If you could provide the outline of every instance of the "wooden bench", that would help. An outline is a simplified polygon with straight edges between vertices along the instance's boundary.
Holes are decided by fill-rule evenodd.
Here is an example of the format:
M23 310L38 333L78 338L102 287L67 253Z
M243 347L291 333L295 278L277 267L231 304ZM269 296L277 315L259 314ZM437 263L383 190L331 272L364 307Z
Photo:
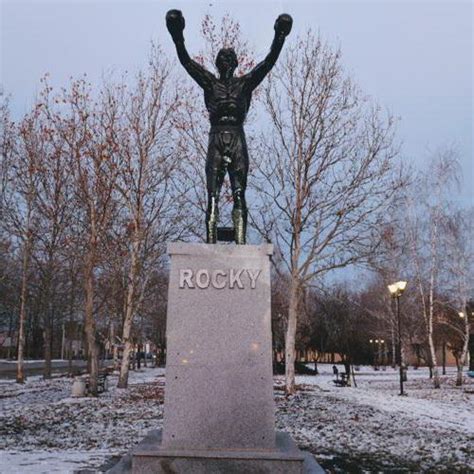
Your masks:
M99 371L97 382L97 390L98 394L102 393L108 390L108 382L107 378L108 374L107 368ZM89 391L89 379L90 381L89 375L86 380L86 393L90 392Z
M108 390L108 382L107 378L108 374L106 370L101 371L99 372L97 385L98 389L98 393L102 393Z
M345 387L350 385L349 378L350 377L346 374L342 373L341 375L340 373L340 378L335 379L333 382L334 382L336 386Z

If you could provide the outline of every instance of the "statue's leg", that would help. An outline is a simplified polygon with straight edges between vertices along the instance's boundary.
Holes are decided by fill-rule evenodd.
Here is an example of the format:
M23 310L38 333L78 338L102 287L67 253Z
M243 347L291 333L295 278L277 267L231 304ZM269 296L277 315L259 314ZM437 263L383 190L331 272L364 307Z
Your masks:
M217 134L211 134L209 138L209 145L206 164L206 173L208 200L208 205L206 215L206 241L210 244L215 244L217 240L217 226L219 214L218 203L220 192L226 171L226 167L219 149L219 142Z
M247 213L247 207L245 197L245 192L247 183L248 165L248 153L244 134L243 131L239 134L239 138L236 142L232 161L229 165L229 175L232 189L234 205L232 213L232 217L234 225L235 237L235 242L242 245L246 243Z

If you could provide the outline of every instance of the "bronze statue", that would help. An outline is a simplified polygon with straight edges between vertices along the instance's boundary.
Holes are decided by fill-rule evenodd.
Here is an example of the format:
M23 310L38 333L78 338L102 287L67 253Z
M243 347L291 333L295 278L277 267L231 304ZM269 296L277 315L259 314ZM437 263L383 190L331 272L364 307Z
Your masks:
M241 77L233 76L238 64L236 52L231 48L221 48L216 58L216 66L219 73L218 79L198 63L191 59L185 47L183 32L186 23L180 10L169 10L166 16L166 24L175 44L180 62L192 78L203 88L205 101L211 124L206 165L208 204L206 216L207 243L216 243L217 237L218 205L219 196L225 175L229 172L234 204L232 214L234 226L234 236L236 244L246 244L247 209L245 196L248 168L248 153L243 126L250 104L253 90L257 87L274 65L282 49L286 36L290 33L292 26L292 18L287 14L279 15L274 26L275 34L270 51L264 60L248 73Z

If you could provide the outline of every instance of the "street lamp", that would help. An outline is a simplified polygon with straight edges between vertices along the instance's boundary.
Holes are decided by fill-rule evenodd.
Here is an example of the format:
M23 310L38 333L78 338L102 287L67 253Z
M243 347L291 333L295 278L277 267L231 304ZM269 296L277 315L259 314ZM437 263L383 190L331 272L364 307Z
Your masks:
M402 347L401 335L400 312L400 304L399 300L405 289L407 285L407 281L399 281L388 286L388 288L392 298L396 299L397 314L398 336L398 344L399 362L400 384L400 395L404 395L403 382L404 377L402 363L402 353L401 355Z

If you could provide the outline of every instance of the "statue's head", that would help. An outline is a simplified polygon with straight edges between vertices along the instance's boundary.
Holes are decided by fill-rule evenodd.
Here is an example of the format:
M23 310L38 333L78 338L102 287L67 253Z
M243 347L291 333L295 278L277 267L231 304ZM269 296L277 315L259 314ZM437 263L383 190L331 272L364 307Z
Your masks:
M216 59L216 66L219 72L220 76L232 76L234 72L238 65L237 56L233 48L222 48L218 53Z

